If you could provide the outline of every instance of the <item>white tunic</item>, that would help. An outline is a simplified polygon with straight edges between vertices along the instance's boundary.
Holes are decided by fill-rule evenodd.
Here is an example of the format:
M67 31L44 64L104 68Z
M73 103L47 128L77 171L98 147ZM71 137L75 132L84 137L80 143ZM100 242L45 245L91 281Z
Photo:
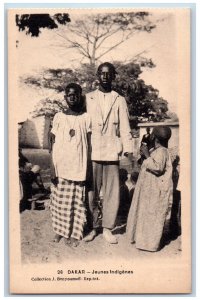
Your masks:
M84 113L80 115L67 115L59 111L54 117L53 122L53 126L51 131L55 136L55 142L53 148L52 156L56 174L56 176L62 178L75 181L84 181L86 178L87 158L88 154L87 133L91 132L90 118L88 114ZM75 130L75 134L72 138L69 133L70 129Z

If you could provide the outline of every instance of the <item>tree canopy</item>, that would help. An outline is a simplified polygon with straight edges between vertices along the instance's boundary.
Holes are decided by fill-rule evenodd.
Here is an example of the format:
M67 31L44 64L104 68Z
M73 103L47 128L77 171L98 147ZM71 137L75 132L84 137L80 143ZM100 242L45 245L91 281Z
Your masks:
M41 32L40 29L43 28L53 29L58 28L58 24L65 25L69 22L70 22L69 14L65 13L64 14L58 13L53 15L47 14L26 14L16 15L16 24L19 29L19 31L25 31L27 35L31 35L33 37L38 37Z
M139 12L127 12L100 14L85 15L81 18L72 21L67 28L63 27L57 31L56 34L61 37L60 44L57 46L75 49L82 57L82 62L86 62L93 66L105 55L116 48L127 40L133 37L135 33L144 32L151 33L156 26L157 25L150 20L150 12L141 11Z
M152 121L156 122L177 117L173 114L168 112L168 104L166 100L159 96L159 91L151 85L147 85L139 76L142 72L142 67L149 67L151 68L156 67L150 59L144 59L139 62L141 63L132 62L124 64L117 62L114 63L118 73L116 79L113 83L113 89L121 95L125 97L131 118L137 117L138 121L143 122ZM89 64L83 64L82 67L74 70L70 69L49 69L44 72L43 76L33 77L34 76L26 77L23 81L24 83L38 88L47 89L51 89L55 91L54 97L42 99L37 105L33 113L33 116L38 116L45 115L51 118L55 115L55 113L62 110L65 105L63 94L64 89L67 84L71 82L79 83L83 89L83 94L91 91L98 87L98 81L96 75L93 70L93 67Z
M67 83L74 82L78 83L82 86L84 94L98 88L98 81L95 73L96 65L105 55L114 50L137 33L151 33L156 27L158 22L162 21L163 19L152 21L150 13L145 11L139 11L137 12L123 12L95 14L89 14L77 17L73 16L73 21L68 13L60 13L52 15L48 14L28 14L16 15L16 24L20 31L25 31L26 34L35 37L39 37L42 28L55 29L53 33L59 38L54 41L57 48L61 47L65 49L70 48L80 54L77 57L80 63L80 67L75 69L68 68L54 69L48 69L38 76L33 75L22 78L22 82L32 87L51 90L54 92L52 96L42 99L37 105L32 116L38 116L45 115L52 118L56 112L62 110L65 104L63 102L63 91ZM159 96L159 91L151 85L148 85L139 77L144 68L154 68L155 66L152 60L141 56L147 51L144 49L127 62L114 61L118 74L114 83L113 81L113 89L126 98L131 118L137 118L140 122L153 121L162 121L167 118L176 119L176 115L168 111L167 101Z

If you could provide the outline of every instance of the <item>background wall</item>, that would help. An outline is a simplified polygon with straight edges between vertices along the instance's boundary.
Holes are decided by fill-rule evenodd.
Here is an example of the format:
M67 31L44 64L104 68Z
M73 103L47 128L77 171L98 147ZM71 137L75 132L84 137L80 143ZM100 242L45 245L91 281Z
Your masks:
M48 147L48 133L50 125L50 119L43 116L35 118L29 119L28 119L23 123L21 128L19 131L19 146L25 148L47 149Z

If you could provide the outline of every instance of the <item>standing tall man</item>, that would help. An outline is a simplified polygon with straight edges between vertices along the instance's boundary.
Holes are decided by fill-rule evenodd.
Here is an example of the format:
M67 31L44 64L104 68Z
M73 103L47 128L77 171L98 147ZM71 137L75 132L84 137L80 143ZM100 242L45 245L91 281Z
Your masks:
M119 157L123 154L132 160L132 139L129 121L128 111L125 99L116 92L112 90L112 82L116 76L116 71L114 67L111 63L105 62L98 67L97 74L99 81L99 89L89 93L86 96L86 100L87 112L90 114L92 122L92 134L91 136L92 152L93 184L92 193L90 193L89 200L90 211L93 219L93 230L83 239L87 242L92 241L97 234L98 222L98 200L101 187L103 191L103 216L102 220L103 234L104 238L110 243L116 244L117 240L111 231L115 225L119 204Z

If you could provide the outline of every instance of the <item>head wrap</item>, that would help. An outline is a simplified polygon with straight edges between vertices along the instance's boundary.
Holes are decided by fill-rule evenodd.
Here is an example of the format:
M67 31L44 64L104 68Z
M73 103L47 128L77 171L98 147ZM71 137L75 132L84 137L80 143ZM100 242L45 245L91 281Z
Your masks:
M152 132L157 139L158 137L158 140L164 141L168 141L170 139L171 135L171 130L169 126L156 126L158 127L154 127Z

